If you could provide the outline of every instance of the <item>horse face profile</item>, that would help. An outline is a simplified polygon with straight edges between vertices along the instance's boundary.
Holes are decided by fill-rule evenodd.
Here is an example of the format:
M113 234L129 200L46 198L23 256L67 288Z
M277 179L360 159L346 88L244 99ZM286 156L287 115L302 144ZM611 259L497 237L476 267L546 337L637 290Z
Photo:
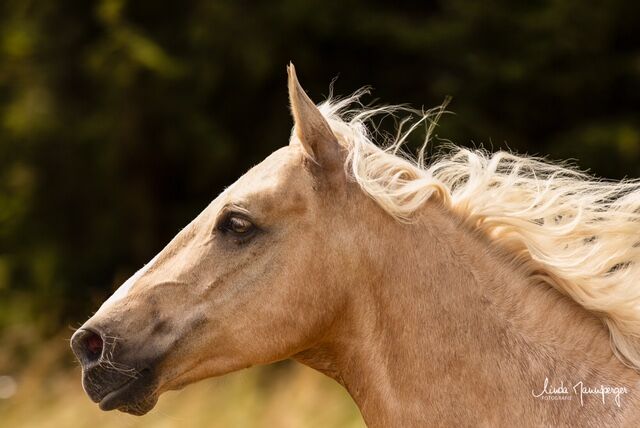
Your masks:
M323 117L301 88L291 66L289 85L293 115L296 121L295 132L289 145L278 150L248 172L219 196L151 261L126 282L73 337L72 346L83 367L83 385L89 396L105 410L117 408L132 413L144 413L153 407L160 393L206 377L218 375L253 365L281 360L308 348L331 329L352 277L357 275L357 254L344 255L358 235L355 198L366 198L349 188L343 166L345 155Z

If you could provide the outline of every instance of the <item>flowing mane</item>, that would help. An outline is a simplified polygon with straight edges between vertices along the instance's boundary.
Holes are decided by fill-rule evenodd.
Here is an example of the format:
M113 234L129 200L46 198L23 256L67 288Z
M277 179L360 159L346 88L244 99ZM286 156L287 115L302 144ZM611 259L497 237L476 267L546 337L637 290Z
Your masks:
M345 166L349 176L388 213L400 221L410 222L414 214L427 199L436 198L475 227L513 253L515 260L526 269L533 281L546 283L569 296L586 309L597 315L609 328L613 350L622 361L640 370L640 181L634 180L616 182L600 180L565 165L552 164L538 158L521 156L502 151L494 153L457 147L427 163L425 152L427 143L443 107L419 113L418 118L404 131L401 126L411 122L401 121L396 135L383 147L374 143L374 129L370 124L373 117L411 110L404 107L392 106L365 108L357 101L365 91L360 91L350 97L339 100L330 98L318 106L349 155ZM402 149L406 140L421 124L426 127L425 140L415 160L403 155Z
M427 160L427 143L445 106L424 113L401 106L369 108L358 102L363 92L317 106L302 88L292 63L287 67L289 100L294 124L290 144L276 150L220 194L150 261L119 288L71 338L71 346L82 367L82 383L87 394L103 411L116 409L139 416L152 410L163 392L252 366L291 358L333 378L349 392L368 426L503 425L639 426L640 324L640 288L633 282L640 272L640 181L604 182L563 165L502 152L494 154L454 147ZM381 133L378 118L410 113L390 135ZM427 134L414 159L404 153L414 137L423 125Z

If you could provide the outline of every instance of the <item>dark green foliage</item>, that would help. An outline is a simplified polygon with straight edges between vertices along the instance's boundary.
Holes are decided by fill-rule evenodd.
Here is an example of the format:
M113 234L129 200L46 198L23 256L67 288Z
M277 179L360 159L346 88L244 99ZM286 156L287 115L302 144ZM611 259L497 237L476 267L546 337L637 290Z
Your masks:
M631 1L584 2L575 0L513 2L502 0L458 0L414 2L316 1L194 1L172 2L111 0L42 2L7 0L0 2L0 328L33 321L46 332L84 319L114 287L154 255L183 226L247 168L287 141L291 124L287 104L285 64L293 59L303 83L317 102L328 93L328 83L339 74L334 92L344 95L367 83L375 88L374 96L385 102L432 107L451 94L453 115L445 116L437 134L460 144L481 144L494 149L508 147L521 152L550 155L553 159L573 158L597 174L611 178L640 177L640 3Z

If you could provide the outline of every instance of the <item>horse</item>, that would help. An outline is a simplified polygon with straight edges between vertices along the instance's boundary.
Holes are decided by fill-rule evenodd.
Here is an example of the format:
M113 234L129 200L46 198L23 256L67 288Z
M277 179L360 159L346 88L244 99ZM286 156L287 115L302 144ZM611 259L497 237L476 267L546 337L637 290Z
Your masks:
M398 113L400 107L366 107L358 102L361 92L342 99L332 97L316 106L301 87L293 64L287 66L290 107L294 123L289 144L277 150L226 189L149 262L126 281L72 337L71 346L82 367L82 383L87 395L103 409L143 415L153 408L162 392L178 389L202 379L290 358L324 373L343 385L359 408L367 426L559 426L637 425L640 421L638 385L640 361L640 181L601 181L571 166L502 151L493 153L455 146L427 160L425 147L442 108L424 113L406 129L378 145L371 118ZM407 136L425 124L427 137L417 157L404 154Z

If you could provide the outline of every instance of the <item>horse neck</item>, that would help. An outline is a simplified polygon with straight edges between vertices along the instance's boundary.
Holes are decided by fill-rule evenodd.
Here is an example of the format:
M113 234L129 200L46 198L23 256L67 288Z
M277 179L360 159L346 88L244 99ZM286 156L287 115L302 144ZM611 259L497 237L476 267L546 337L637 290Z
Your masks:
M356 263L359 267L344 311L327 337L311 349L297 356L299 360L332 376L346 387L360 408L367 423L374 426L410 425L417 421L441 424L453 415L457 418L474 409L491 409L494 415L498 407L511 413L524 403L531 404L533 389L541 389L546 376L552 382L606 382L611 385L632 385L636 374L622 365L612 354L608 334L602 323L569 299L548 286L534 283L489 242L466 227L449 212L435 203L429 203L416 224L404 225L379 217L384 226L377 225L362 245L368 249ZM497 406L493 400L498 397L503 403ZM555 409L553 402L546 409Z

